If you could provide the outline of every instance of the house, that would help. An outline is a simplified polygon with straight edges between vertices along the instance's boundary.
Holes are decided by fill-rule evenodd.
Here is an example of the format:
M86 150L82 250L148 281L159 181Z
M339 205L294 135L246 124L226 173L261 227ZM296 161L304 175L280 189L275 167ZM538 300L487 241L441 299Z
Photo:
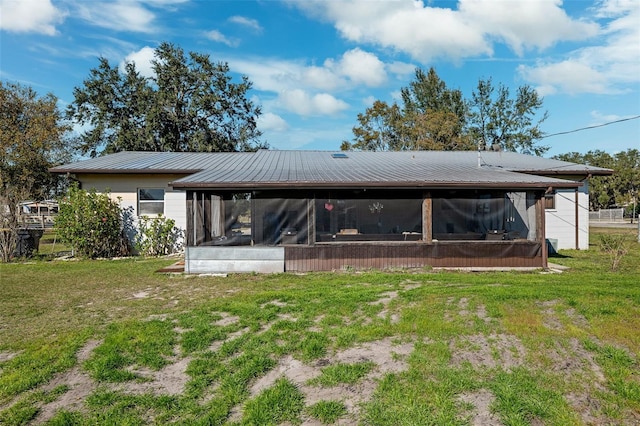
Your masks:
M612 174L611 170L510 152L480 151L447 152L441 151L348 152L261 150L253 153L122 152L52 168L55 173L67 173L86 189L109 191L138 216L163 214L174 219L185 232L185 270L189 272L334 270L343 268L434 267L547 267L547 239L557 243L557 248L588 249L588 180L590 176Z

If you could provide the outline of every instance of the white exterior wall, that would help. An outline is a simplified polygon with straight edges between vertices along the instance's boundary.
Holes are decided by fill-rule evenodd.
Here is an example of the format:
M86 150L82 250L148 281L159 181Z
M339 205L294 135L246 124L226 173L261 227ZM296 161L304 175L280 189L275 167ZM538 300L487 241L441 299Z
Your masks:
M165 216L173 219L176 223L176 227L186 232L187 223L186 212L186 191L178 191L166 192L165 190Z
M120 198L120 204L123 209L129 209L133 213L134 223L136 227L139 219L137 194L139 188L164 188L164 216L175 221L177 227L186 233L186 192L173 189L167 184L183 177L186 175L162 174L131 174L127 175L113 174L81 174L77 176L84 190L94 189L98 192L109 192L112 199L116 201Z
M588 203L588 185L586 181L578 189L578 247L576 247L576 204L575 206L576 193L574 189L557 189L555 197L555 209L546 209L545 214L546 228L546 238L551 239L556 239L558 242L558 249L576 249L585 250L589 248L589 226Z
M87 190L94 189L99 192L109 191L113 199L121 198L121 206L126 209L130 207L137 225L138 214L137 207L137 188L163 188L165 192L165 198L164 215L174 220L178 228L186 232L187 219L186 214L186 192L174 190L167 184L186 175L162 174L131 174L127 175L115 174L82 174L78 176L83 188ZM547 209L545 213L546 229L546 239L558 239L558 249L575 249L575 189L560 189L556 191L555 209ZM578 190L578 222L579 242L578 249L589 249L588 185L586 180Z

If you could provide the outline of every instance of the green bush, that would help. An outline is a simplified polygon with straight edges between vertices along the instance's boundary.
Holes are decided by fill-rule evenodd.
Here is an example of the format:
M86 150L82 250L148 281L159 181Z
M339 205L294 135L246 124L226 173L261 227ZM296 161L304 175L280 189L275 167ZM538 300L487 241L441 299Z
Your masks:
M136 248L141 254L149 256L157 256L166 255L180 250L180 242L182 235L181 231L175 227L175 220L164 217L160 214L158 217L150 218L146 216L142 216L139 221L138 230L136 237Z
M72 185L66 197L60 200L59 207L59 213L56 218L55 224L59 237L74 248L78 255L89 258L108 257L128 255L130 251L128 240L124 234L123 211L118 203L111 199L108 193L97 193L93 190L89 191L82 190Z

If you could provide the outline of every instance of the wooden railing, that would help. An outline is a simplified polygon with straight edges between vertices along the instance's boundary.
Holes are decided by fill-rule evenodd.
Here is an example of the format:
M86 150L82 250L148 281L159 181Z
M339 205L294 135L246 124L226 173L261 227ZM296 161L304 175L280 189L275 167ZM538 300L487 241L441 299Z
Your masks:
M55 219L56 215L44 214L21 214L19 220L21 227L31 229L46 229L54 227Z

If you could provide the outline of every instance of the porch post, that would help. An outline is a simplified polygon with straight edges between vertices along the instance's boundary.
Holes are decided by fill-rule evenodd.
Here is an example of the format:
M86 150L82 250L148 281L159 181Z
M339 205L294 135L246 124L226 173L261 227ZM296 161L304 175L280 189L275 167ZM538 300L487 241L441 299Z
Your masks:
M308 230L307 235L307 245L315 245L316 237L316 222L315 218L316 214L315 209L315 198L307 199L307 226Z
M544 269L548 268L548 249L546 241L545 216L545 212L544 193L538 193L536 201L536 225L538 240L540 242L542 251L542 265Z
M186 193L186 247L195 245L193 236L194 232L194 223L193 203L194 191L187 190Z
M432 243L432 219L433 221L432 212L432 203L431 192L428 191L423 194L422 213L422 225L423 243Z

